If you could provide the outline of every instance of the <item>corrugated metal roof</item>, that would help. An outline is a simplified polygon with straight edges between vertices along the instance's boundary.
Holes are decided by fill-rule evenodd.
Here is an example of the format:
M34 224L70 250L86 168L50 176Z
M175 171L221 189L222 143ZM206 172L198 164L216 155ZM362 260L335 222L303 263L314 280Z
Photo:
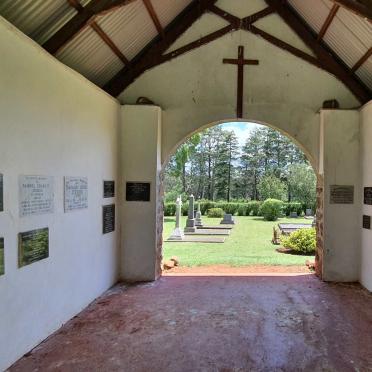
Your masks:
M87 27L82 31L76 37L62 48L56 55L57 58L70 67L76 70L96 84L102 86L116 74L123 66L122 62L118 58L111 50L93 30L92 28Z
M0 14L23 32L40 44L42 44L57 31L77 13L67 2L66 0L0 0ZM82 0L81 3L84 7L90 0Z
M180 0L176 1L172 0L152 0L152 4L155 11L163 28L164 28L180 13L190 4L192 0Z

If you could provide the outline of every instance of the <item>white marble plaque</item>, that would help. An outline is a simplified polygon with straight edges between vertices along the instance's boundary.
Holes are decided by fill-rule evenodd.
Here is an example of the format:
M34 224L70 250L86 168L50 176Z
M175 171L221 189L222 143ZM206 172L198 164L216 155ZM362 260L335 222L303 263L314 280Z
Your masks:
M19 209L20 217L50 213L54 213L54 180L52 176L23 175L19 177Z
M88 208L88 177L65 177L64 194L64 206L65 212L75 210Z

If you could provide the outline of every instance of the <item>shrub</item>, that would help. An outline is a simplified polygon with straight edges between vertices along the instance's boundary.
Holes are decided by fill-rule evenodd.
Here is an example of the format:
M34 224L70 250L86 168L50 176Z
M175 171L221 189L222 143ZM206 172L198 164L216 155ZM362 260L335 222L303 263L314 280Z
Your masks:
M208 217L213 218L222 218L224 216L224 212L223 209L219 208L212 208L208 210Z
M238 216L244 216L248 215L247 213L248 207L247 203L240 203L238 207L238 211L237 212Z
M291 249L295 252L305 254L311 254L315 253L316 245L316 232L314 228L310 228L306 229L300 229L292 233L288 236L281 237L281 241L284 247Z
M289 203L284 203L283 207L283 211L287 217L288 216L293 212L296 212L299 217L301 215L303 211L303 207L301 203L297 202L287 202Z
M251 215L256 216L260 215L259 214L260 208L261 203L258 201L249 201L247 205L247 215L253 214Z
M202 215L206 215L209 209L214 208L216 203L212 201L204 200L200 202L200 207Z
M183 216L187 216L188 215L188 211L189 205L188 201L184 203L183 202L182 209L182 214Z
M275 199L268 199L264 201L264 202L261 206L260 210L260 214L263 216L265 220L269 221L273 221L277 220L281 213L283 202L279 200Z
M225 213L231 214L233 215L237 213L239 207L239 203L229 203L225 202L227 203L216 203L215 207L217 207L223 209Z
M176 212L176 203L165 203L164 208L164 216L174 216Z

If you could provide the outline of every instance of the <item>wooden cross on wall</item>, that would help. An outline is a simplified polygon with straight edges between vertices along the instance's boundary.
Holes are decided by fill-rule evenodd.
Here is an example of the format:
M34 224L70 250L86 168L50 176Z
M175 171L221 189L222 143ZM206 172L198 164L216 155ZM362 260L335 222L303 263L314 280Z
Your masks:
M230 59L226 58L222 60L224 64L234 64L238 66L237 89L237 109L236 107L237 118L242 118L243 110L243 94L244 72L244 65L258 65L260 61L254 60L244 59L244 46L238 46L238 59Z

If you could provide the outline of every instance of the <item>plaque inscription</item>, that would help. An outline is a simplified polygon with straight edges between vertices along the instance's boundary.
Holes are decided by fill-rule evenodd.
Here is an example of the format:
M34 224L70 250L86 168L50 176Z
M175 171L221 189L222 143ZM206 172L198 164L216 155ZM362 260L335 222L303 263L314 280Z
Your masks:
M88 208L88 177L65 177L64 194L64 206L65 212L71 211L75 210Z
M372 187L364 187L364 204L371 205L372 205Z
M49 257L49 228L43 228L39 229L21 233L19 233L19 267L25 266Z
M354 202L354 186L350 185L331 185L330 188L330 204L353 204Z
M146 202L150 201L150 183L148 182L127 182L126 185L126 201L144 201Z
M50 213L53 213L54 209L54 181L52 176L23 175L19 177L19 209L20 217Z
M107 205L103 206L103 215L102 219L103 227L103 234L106 234L115 231L115 205L113 204L111 205Z
M363 228L366 229L371 229L371 216L365 215L363 215Z
M0 276L3 275L4 275L5 271L4 252L4 238L0 238Z
M3 212L4 210L3 193L3 174L0 174L0 212Z
M104 198L110 198L115 196L115 181L104 181Z

